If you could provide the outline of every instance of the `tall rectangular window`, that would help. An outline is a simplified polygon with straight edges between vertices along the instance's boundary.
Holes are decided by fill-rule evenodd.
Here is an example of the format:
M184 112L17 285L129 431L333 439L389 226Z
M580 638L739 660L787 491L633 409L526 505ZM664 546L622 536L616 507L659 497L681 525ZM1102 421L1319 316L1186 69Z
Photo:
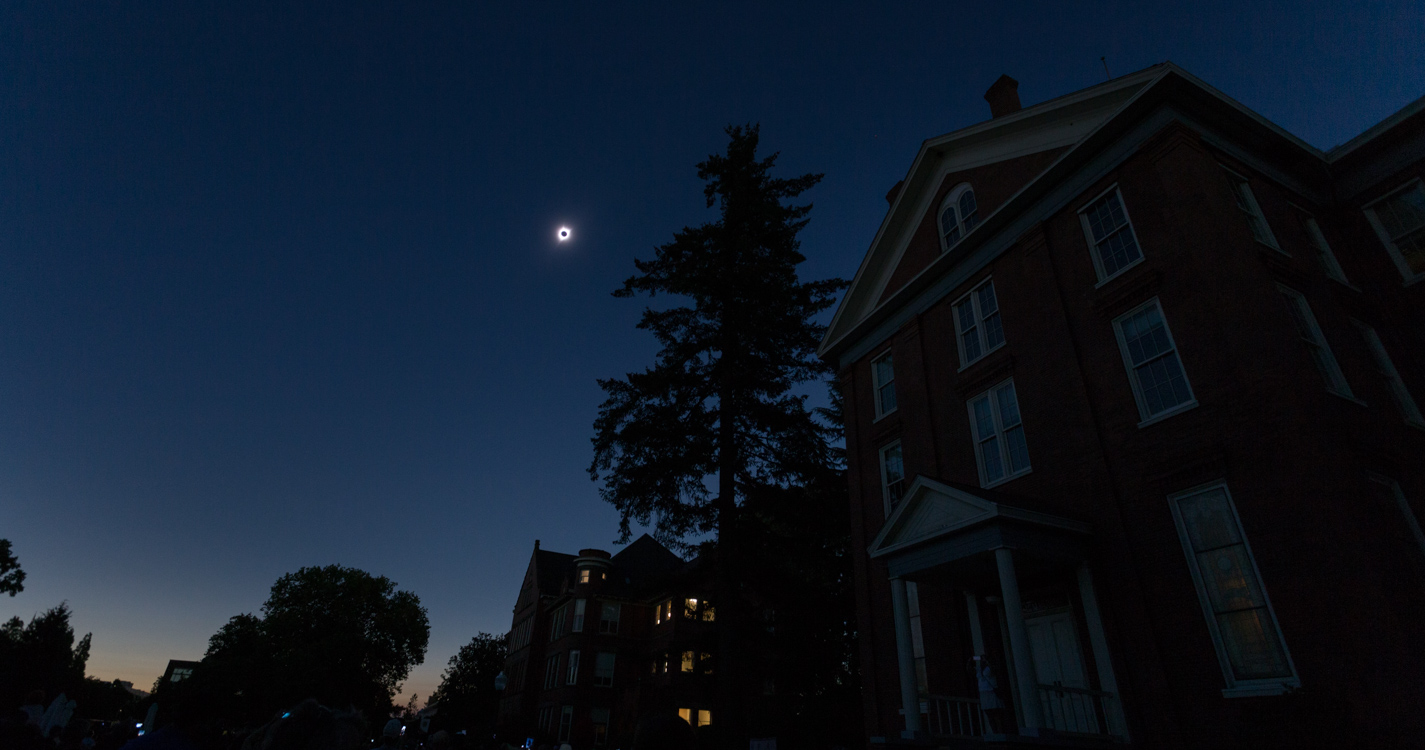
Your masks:
M1425 560L1425 533L1414 510L1405 496L1398 482L1388 477L1371 473L1368 478L1379 495L1377 502L1378 508L1386 510L1385 526L1392 539L1396 553L1414 564L1399 565L1399 577L1408 579L1417 577L1420 571L1419 564Z
M1368 325L1359 321L1352 321L1360 331L1371 354L1375 368L1386 382L1403 417L1407 423L1420 427L1425 427L1425 419L1391 359L1376 331Z
M559 667L560 658L558 653L548 657L546 665L546 674L544 684L544 689L548 690L557 686L560 672Z
M1382 199L1366 206L1365 213L1407 284L1425 278L1425 188L1420 180L1416 180Z
M1307 236L1310 243L1325 274L1329 277L1343 284L1350 284L1337 260L1315 218L1303 209L1297 208L1298 214L1304 232Z
M594 747L605 747L608 743L608 727L610 719L610 713L609 709L604 708L602 709L592 709L590 714L594 732Z
M1116 185L1078 211L1081 224L1091 249L1091 256L1101 284L1127 268L1141 261L1143 257L1119 190Z
M580 663L580 650L570 650L568 658L568 664L566 685L575 685L577 682Z
M1300 684L1226 486L1219 484L1171 496L1169 501L1226 681L1227 693L1275 693Z
M571 733L573 718L573 706L566 705L561 708L557 737L558 741L562 743L568 741Z
M1193 407L1196 403L1177 352L1175 343L1156 298L1115 319L1114 325L1118 341L1141 417L1141 425Z
M1259 242L1279 251L1281 248L1270 228L1256 200L1247 178L1227 169L1227 176L1231 185L1236 206L1246 219L1254 238Z
M574 603L574 609L572 626L571 630L575 633L582 633L587 605L587 600L583 599L577 599Z
M999 384L971 399L968 405L982 487L987 487L1029 472L1031 468L1014 384L1012 379Z
M918 594L918 583L906 581L908 608L911 632L912 646L918 690L921 694L928 694L928 686L925 651L920 608Z
M601 614L599 628L599 633L617 634L619 626L619 622L621 610L621 605L617 603L603 603L601 610Z
M554 641L562 635L565 627L568 605L564 605L557 609L552 619L549 634L549 640Z
M596 657L594 685L598 687L612 687L615 667L615 653L609 652L599 652Z
M886 514L889 515L900 501L904 490L905 480L901 442L897 440L885 446L880 449L880 459L883 496Z
M962 369L1004 343L1004 339L997 299L992 281L987 280L955 303L953 307L961 365Z
M685 651L681 653L680 671L684 673L691 673L695 670L696 654L692 651Z
M876 413L877 419L896 410L897 406L894 384L894 374L893 355L889 351L873 361L871 365Z
M1305 299L1301 294L1287 287L1278 285L1281 296L1285 303L1299 337L1308 350L1329 391L1348 398L1355 398L1331 350L1327 344Z

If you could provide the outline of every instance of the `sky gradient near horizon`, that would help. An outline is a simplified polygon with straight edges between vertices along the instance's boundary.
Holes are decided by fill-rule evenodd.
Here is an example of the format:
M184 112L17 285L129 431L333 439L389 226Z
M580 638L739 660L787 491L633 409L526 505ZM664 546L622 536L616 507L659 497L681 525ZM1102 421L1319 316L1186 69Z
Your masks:
M393 3L279 3L11 2L0 26L0 526L29 574L23 594L0 598L0 618L26 617L68 600L78 632L94 632L89 673L148 688L170 658L199 659L209 636L233 614L257 611L277 577L302 566L340 563L387 576L420 596L432 619L430 650L403 690L428 696L448 658L478 631L503 633L535 538L547 549L613 548L618 519L586 475L600 379L647 366L655 345L634 327L643 303L609 296L641 258L683 226L710 220L693 165L725 145L724 125L760 121L764 151L781 151L780 173L825 172L803 240L805 278L853 275L885 211L884 193L904 175L922 140L989 118L982 93L1002 72L1017 78L1025 106L1071 92L1116 76L1169 59L1318 148L1340 144L1425 93L1425 4L1390 2L866 4ZM574 229L570 243L553 241L559 225Z

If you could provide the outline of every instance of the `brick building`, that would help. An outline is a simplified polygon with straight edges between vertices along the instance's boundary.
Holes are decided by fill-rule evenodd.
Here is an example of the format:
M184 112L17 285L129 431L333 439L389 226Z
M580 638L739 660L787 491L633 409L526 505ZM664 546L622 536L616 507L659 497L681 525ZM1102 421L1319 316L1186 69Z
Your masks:
M639 715L653 711L679 714L697 728L711 723L714 610L705 593L713 588L704 558L685 561L646 534L615 554L588 548L572 556L535 547L514 609L505 670L507 685L500 703L497 730L514 738L531 737L540 743L570 743L574 748L629 747Z
M1425 283L1425 98L1345 144L1323 153L1169 62L1023 109L1013 80L1003 76L987 93L992 119L923 143L830 326L820 354L837 367L846 405L848 450L865 719L870 745L929 735L941 744L1119 741L1145 747L1299 746L1337 739L1352 746L1417 746L1425 734L1425 467ZM981 712L975 656L992 671L1004 712Z

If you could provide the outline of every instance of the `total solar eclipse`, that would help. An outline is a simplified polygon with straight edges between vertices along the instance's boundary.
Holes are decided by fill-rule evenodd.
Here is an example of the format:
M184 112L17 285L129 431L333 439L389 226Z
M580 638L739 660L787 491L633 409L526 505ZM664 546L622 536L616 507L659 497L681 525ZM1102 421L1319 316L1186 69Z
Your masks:
M571 230L566 227L562 227L558 230L557 235L558 241L562 242L568 240L571 236Z

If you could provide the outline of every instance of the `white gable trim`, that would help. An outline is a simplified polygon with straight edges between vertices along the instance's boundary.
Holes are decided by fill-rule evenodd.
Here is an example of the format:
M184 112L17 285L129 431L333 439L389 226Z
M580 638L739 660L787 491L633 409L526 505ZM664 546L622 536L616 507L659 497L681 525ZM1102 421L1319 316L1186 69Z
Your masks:
M868 549L870 557L877 558L996 519L1014 520L1080 534L1092 533L1089 524L1052 515L1005 505L921 476L917 477L907 490L901 503L886 521Z

